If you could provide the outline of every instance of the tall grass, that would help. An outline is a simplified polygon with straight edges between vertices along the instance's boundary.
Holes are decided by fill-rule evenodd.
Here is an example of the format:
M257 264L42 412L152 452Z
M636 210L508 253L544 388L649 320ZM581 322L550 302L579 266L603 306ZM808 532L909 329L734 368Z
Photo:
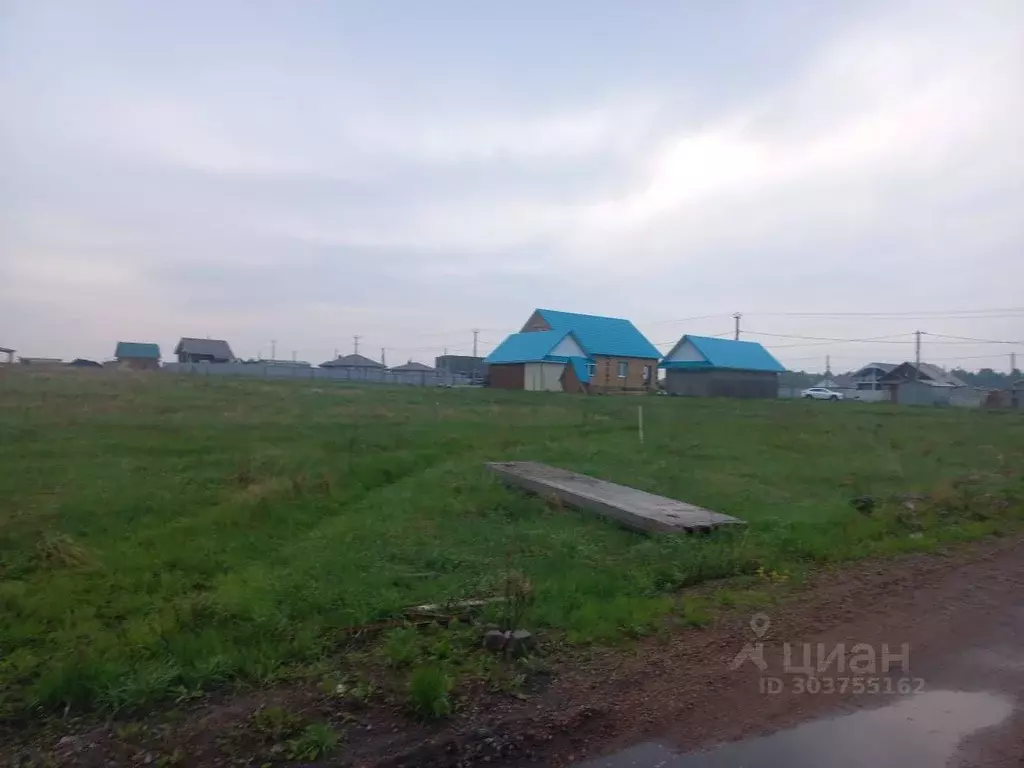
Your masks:
M608 641L649 627L669 610L671 592L708 579L900 551L1006 530L1021 514L1024 420L1017 414L826 403L645 399L646 441L640 445L635 430L636 398L589 398L539 393L373 388L151 376L6 375L0 384L0 714L9 718L33 709L127 709L241 679L264 685L332 651L346 628L391 617L408 605L503 592L509 564L532 585L524 623L564 630L576 641ZM537 459L698 504L749 520L749 528L705 537L643 537L503 488L482 470L484 460ZM909 515L897 506L864 516L849 506L850 497L925 491L946 497L944 504ZM403 664L400 634L390 652Z

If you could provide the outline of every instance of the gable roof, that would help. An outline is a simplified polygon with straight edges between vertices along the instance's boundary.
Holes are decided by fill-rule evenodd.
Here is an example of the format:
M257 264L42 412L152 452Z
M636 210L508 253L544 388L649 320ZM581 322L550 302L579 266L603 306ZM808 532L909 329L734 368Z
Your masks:
M233 360L234 356L227 342L223 340L205 339L182 337L175 348L174 353L179 354L183 353L188 354L212 356L217 359Z
M626 319L574 313L545 309L538 309L534 312L541 317L553 330L572 331L580 345L588 355L601 355L658 359L661 355L658 351L635 326L632 322Z
M882 383L895 383L917 379L915 371L920 371L921 376L938 385L953 387L967 387L967 383L936 365L923 362L916 366L914 362L907 361L897 366L882 379Z
M565 337L570 337L578 346L582 346L574 331L559 330L523 332L510 335L484 359L487 364L506 364L547 361L566 362L569 357L554 356L550 354Z
M935 382L956 387L967 387L967 383L937 365L922 362L917 366L921 373L927 376Z
M118 341L116 347L114 356L117 358L128 357L133 358L160 359L160 353L159 346L154 343L126 342Z
M786 370L760 343L720 338L684 335L664 358L660 366L669 369L702 369L717 368L771 372L782 372ZM669 358L688 341L704 359L695 361L670 361Z
M412 361L411 360L406 363L401 365L393 367L389 370L396 371L433 372L436 370L432 367L423 363Z
M322 363L320 367L328 367L366 368L381 369L386 367L378 361L371 359L357 353L337 357L336 359Z
M889 373L899 365L894 363L873 362L863 366L852 374L855 377L859 377L865 374L867 370L876 369L881 370L885 374Z

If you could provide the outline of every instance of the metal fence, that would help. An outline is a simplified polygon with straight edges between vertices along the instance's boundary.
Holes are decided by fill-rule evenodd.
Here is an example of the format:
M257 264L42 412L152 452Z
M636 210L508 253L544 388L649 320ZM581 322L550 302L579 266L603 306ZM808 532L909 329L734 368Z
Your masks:
M217 375L242 376L267 379L347 381L399 385L426 386L465 386L478 383L467 377L438 371L394 371L364 368L323 368L253 363L166 363L160 368L161 372L205 376Z

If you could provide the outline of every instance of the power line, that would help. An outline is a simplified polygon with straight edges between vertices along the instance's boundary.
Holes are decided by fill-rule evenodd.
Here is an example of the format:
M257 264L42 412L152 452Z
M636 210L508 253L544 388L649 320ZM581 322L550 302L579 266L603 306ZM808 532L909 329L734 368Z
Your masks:
M718 314L696 316L667 320L663 320L645 324L649 327L661 325L674 324L700 320L731 317L733 313L722 313Z
M967 342L989 344L1001 344L1024 345L1024 341L997 340L985 339L981 339L970 337L966 337L944 334L939 334L923 332L927 335L941 338L961 340ZM948 343L946 342L936 342L939 343Z
M992 316L999 317L1004 315L995 315L991 313L1014 313L1006 316L1015 317L1024 313L1024 307L1013 307L1011 308L1002 308L971 310L911 311L899 312L749 312L748 315L765 316L818 317L848 317L888 319L892 318L915 319L940 318L948 317L953 318L971 319L978 318L982 319Z
M897 334L885 336L854 339L847 339L823 337L813 337L784 334L775 334L753 331L745 331L756 336L768 336L782 338L807 339L816 339L807 343L772 345L772 349L779 349L814 346L825 346L838 343L867 343L904 344L911 343L909 339L897 341L893 339L909 335L909 333Z
M734 331L726 331L726 332L714 334L683 334L685 335L702 336L708 338L720 338L734 335ZM682 337L678 337L669 341L661 342L652 342L654 347L663 346L674 345L678 343Z
M745 331L750 334L783 338L802 339L806 339L822 341L853 342L875 341L893 339L911 334L911 332L859 339L850 339L827 337L822 337L801 335L783 334L765 332L749 331ZM896 344L902 342L892 342Z

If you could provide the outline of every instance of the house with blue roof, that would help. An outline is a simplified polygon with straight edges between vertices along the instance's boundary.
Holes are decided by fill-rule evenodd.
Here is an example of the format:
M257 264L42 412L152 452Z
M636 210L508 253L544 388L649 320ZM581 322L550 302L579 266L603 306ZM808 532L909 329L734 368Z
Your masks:
M659 353L630 320L537 308L519 333L510 334L486 359L490 386L498 388L574 392L642 392L654 388Z
M119 341L116 346L114 356L120 366L138 370L159 369L161 355L159 347L156 343L126 342Z
M778 398L778 375L786 370L760 343L722 338L684 335L662 360L660 366L666 371L665 388L669 394L676 395L713 397Z

